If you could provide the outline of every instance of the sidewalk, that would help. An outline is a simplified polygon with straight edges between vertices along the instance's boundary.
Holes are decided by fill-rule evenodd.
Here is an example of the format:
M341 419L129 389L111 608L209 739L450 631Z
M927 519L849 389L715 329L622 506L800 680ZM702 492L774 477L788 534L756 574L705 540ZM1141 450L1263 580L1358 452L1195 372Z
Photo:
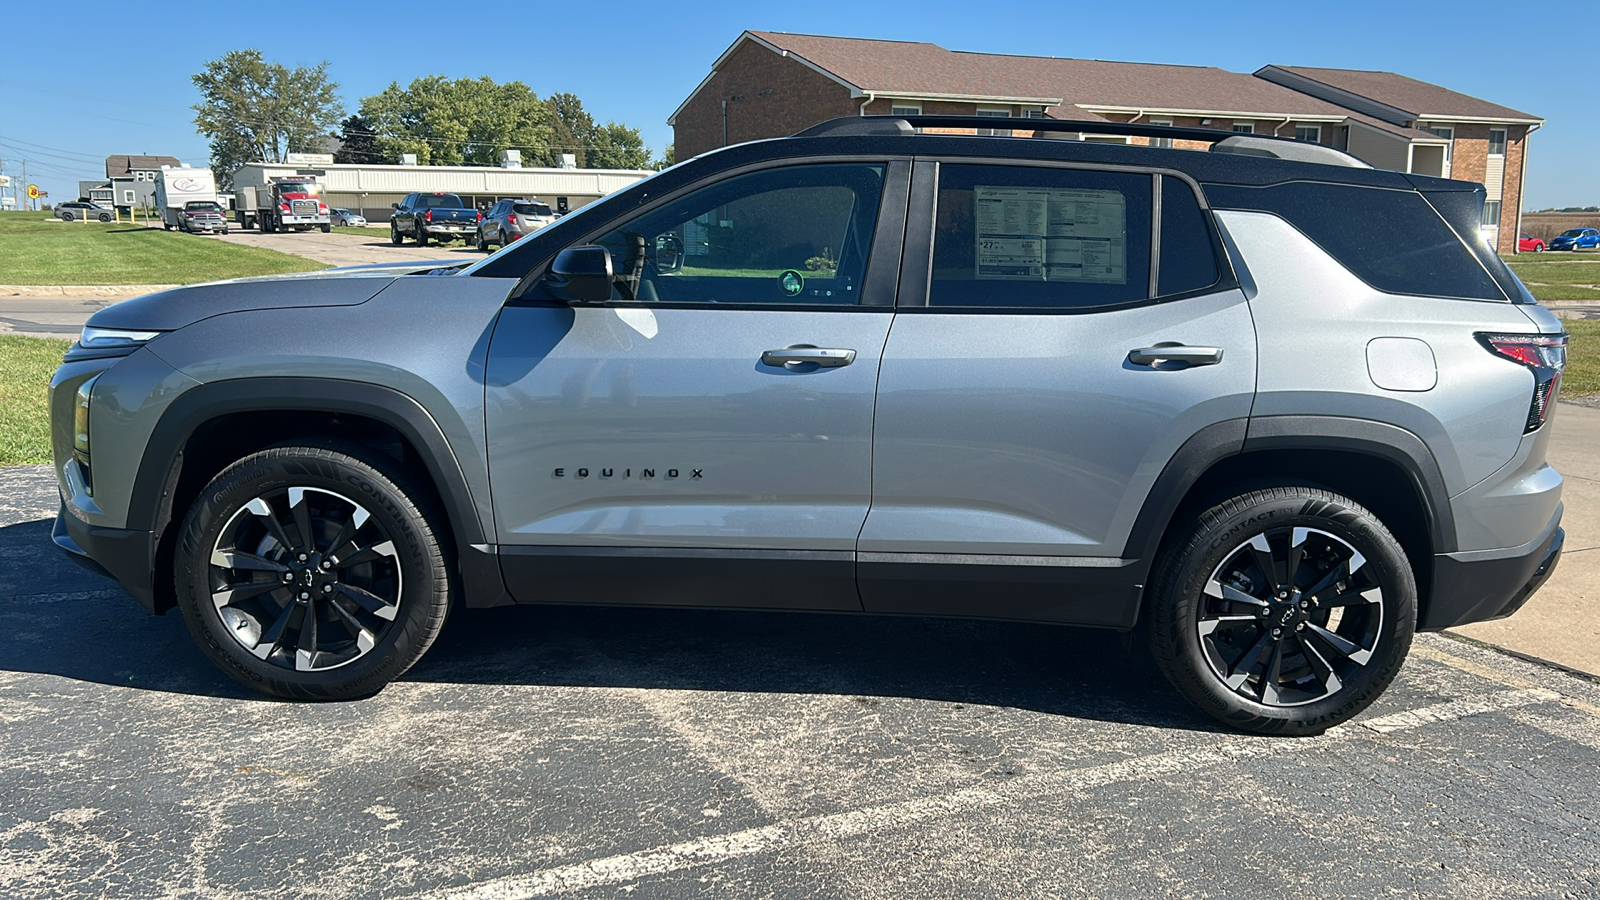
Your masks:
M1600 546L1600 409L1562 402L1554 413L1548 460L1563 476L1565 547L1557 569L1545 586L1517 613L1508 619L1471 625L1452 630L1464 636L1600 676Z

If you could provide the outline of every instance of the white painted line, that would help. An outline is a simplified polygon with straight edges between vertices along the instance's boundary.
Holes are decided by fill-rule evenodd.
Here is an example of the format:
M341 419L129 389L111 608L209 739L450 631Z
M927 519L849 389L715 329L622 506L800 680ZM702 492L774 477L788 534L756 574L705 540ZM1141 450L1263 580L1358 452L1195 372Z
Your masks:
M782 821L774 824L571 864L425 894L423 900L520 900L617 884L765 853L816 840L832 840L919 824L980 808L1024 803L1042 796L1077 793L1112 784L1160 779L1236 760L1322 749L1361 734L1382 734L1452 721L1468 716L1561 700L1561 696L1546 690L1516 690L1489 694L1476 699L1452 701L1332 729L1320 737L1289 739L1236 739L1211 747L1164 752L1096 766L1023 776L1006 782L969 787L936 797L911 799L851 811Z

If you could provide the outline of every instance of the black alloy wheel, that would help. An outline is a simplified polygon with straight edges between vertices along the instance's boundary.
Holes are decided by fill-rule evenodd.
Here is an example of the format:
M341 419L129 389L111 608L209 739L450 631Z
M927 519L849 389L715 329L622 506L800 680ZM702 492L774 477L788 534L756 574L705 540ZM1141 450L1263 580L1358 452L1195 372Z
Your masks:
M175 557L177 597L186 623L202 648L225 672L254 688L277 696L305 699L345 699L371 695L405 671L430 646L445 619L451 588L432 514L404 473L356 448L287 445L251 455L227 468L207 486L185 519Z
M1254 491L1225 500L1205 511L1168 542L1157 564L1144 626L1151 653L1167 678L1197 707L1231 726L1261 734L1316 734L1352 718L1379 696L1397 673L1409 649L1416 618L1416 583L1404 550L1380 520L1351 499L1323 490L1296 486Z

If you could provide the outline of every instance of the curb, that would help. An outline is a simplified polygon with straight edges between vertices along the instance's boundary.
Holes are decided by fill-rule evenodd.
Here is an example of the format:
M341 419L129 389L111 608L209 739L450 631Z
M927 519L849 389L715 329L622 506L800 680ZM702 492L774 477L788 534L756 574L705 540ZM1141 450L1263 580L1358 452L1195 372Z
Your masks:
M0 297L41 298L61 297L79 299L88 297L125 299L180 287L176 284L139 284L135 285L0 285Z
M1497 653L1564 673L1591 683L1600 684L1600 676L1589 672L1496 644L1447 629L1436 633L1444 637L1472 646L1492 651Z

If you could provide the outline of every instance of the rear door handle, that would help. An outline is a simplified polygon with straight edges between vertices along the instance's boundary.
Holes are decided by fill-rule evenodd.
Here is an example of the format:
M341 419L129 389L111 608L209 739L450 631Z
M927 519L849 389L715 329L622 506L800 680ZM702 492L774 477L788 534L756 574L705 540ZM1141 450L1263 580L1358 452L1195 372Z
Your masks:
M795 345L788 348L764 351L761 356L761 362L766 366L794 368L804 364L813 364L818 367L841 367L851 364L857 355L854 349L839 349L819 348L809 345Z
M1130 351L1127 358L1130 364L1155 368L1162 362L1179 362L1191 367L1219 364L1222 360L1224 353L1223 348L1213 347L1191 347L1176 343L1163 342L1154 346Z

